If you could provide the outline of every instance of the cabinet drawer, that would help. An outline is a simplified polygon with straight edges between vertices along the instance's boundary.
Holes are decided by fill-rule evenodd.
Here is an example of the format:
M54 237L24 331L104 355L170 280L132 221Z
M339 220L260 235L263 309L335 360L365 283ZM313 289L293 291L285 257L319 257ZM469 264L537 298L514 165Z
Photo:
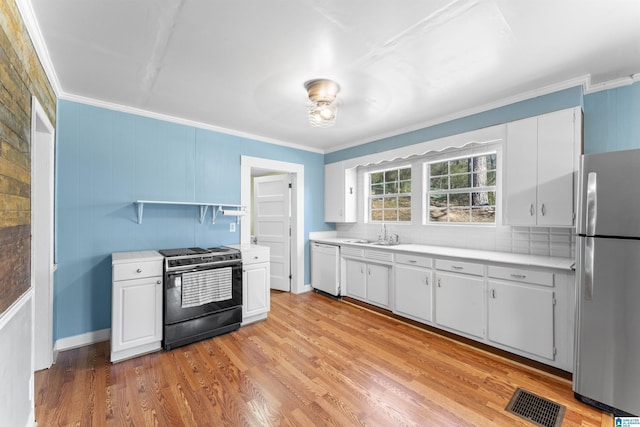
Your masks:
M446 260L438 259L434 262L437 269L442 270L460 273L482 276L484 273L484 264L479 264L461 261L451 260Z
M243 264L248 265L263 262L270 262L269 249L267 248L261 248L257 249L245 250L242 253L242 260Z
M432 264L432 259L428 257L412 255L413 254L396 254L395 259L396 263L411 265L429 268L431 268Z
M365 252L365 256L367 259L386 262L392 262L393 260L393 255L391 252L385 251L370 250L366 250Z
M157 276L162 276L163 272L163 267L162 262L156 261L148 261L144 262L122 263L113 265L113 281L137 279L141 278Z
M488 276L494 278L518 282L529 283L552 287L554 286L554 273L549 272L529 270L518 268L501 267L493 266L488 266Z
M341 246L340 250L341 254L345 256L362 257L364 256L364 250L365 249L356 247L348 246Z

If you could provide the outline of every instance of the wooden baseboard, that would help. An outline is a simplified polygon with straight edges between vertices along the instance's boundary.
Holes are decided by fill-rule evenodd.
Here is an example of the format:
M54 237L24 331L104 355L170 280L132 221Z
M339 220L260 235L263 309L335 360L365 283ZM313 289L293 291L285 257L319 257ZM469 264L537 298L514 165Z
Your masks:
M374 312L381 314L410 325L459 342L512 361L570 381L572 380L572 373L545 364L495 347L458 335L454 333L412 320L396 314L389 310L384 309L350 297L343 296L342 301L348 303L362 307Z

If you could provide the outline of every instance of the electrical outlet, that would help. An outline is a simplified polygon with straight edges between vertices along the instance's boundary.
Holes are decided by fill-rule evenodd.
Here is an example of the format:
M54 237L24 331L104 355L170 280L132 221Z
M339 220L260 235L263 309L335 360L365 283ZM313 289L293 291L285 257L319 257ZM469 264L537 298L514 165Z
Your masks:
M229 231L231 232L235 232L236 230L236 224L233 222L229 224Z

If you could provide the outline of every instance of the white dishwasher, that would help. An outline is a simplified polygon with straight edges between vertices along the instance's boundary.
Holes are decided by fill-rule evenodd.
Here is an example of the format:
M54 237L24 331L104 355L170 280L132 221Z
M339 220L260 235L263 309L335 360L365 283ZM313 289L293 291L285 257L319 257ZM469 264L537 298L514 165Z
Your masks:
M339 246L330 244L314 242L311 248L311 285L314 289L322 291L335 296L340 296L340 280L339 257Z

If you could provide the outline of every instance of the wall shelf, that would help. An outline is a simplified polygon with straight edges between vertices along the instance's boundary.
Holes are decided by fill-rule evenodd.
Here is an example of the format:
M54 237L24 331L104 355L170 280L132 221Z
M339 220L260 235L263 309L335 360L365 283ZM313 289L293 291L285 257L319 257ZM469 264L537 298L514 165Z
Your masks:
M203 223L210 206L212 209L212 224L215 224L218 214L229 216L236 216L236 222L239 222L240 216L246 215L246 207L241 205L233 204L214 203L204 202L186 202L164 201L138 200L135 203L137 207L137 220L138 224L142 223L144 208L145 204L179 205L199 206L200 216L200 223Z

